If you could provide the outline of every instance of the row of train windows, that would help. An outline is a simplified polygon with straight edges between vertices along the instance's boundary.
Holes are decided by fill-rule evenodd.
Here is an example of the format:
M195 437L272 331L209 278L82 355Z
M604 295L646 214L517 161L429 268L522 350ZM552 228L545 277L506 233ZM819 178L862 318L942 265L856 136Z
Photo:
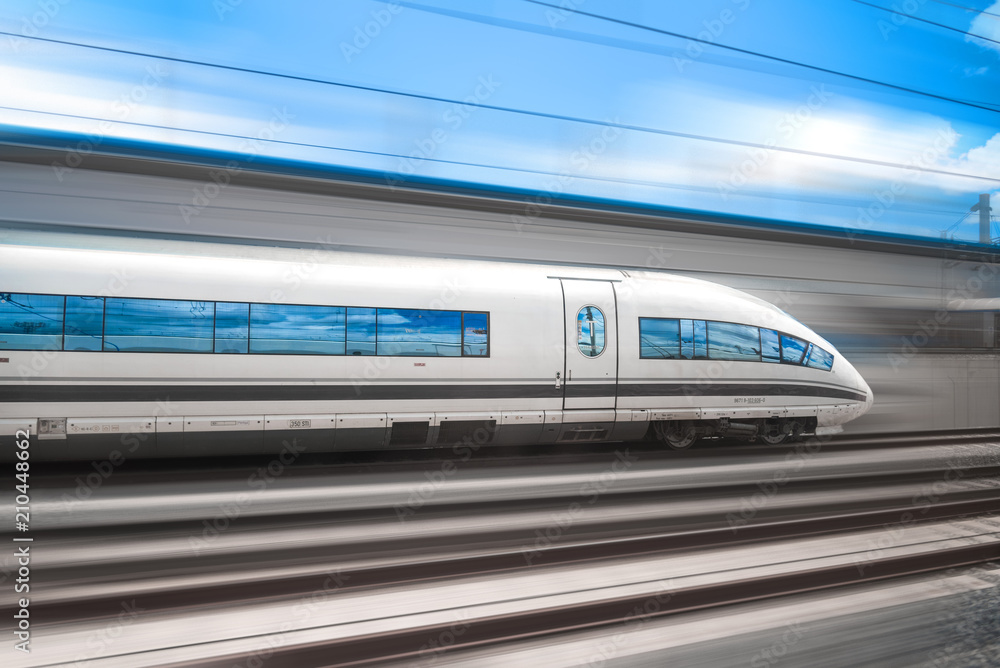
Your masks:
M768 329L734 323L685 319L639 318L640 357L648 359L699 359L766 362L802 365L827 371L832 368L834 358L831 353L820 347L796 337Z
M60 296L0 293L0 349L34 350L226 353L475 357L489 357L489 313L481 312L244 303L103 297Z

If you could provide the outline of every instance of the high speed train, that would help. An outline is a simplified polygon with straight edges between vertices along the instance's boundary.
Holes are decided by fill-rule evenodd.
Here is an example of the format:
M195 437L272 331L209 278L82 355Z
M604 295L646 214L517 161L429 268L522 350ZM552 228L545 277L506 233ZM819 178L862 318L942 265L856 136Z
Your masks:
M776 307L745 293L706 281L651 271L378 255L327 250L11 230L0 248L0 431L5 459L13 456L15 436L31 434L33 459L160 457L447 446L659 439L670 448L683 449L708 436L734 436L776 444L803 434L831 432L870 409L874 396L862 376L830 343Z

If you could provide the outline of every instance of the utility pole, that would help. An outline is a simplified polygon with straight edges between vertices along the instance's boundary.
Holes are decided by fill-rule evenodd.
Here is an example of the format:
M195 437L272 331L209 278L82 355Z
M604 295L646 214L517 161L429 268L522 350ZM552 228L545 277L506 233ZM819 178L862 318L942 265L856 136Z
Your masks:
M978 204L974 205L969 210L973 212L978 211L980 224L979 229L979 242L987 245L991 244L991 238L990 221L991 219L990 194L980 194Z
M980 243L988 245L992 244L991 225L991 219L990 194L979 194L979 202L970 208L971 212L979 211L979 239ZM1000 343L1000 333L997 332L997 328L1000 323L1000 315L988 311L983 313L983 327L984 339L983 344L987 349Z

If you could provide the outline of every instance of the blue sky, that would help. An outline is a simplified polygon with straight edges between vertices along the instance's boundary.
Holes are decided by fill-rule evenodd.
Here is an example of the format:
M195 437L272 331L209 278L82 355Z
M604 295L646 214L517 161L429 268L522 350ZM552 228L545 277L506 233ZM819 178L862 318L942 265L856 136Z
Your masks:
M223 150L249 166L264 157L368 171L392 185L430 179L525 190L544 202L548 196L595 198L636 204L892 233L976 241L978 217L966 214L981 192L1000 198L1000 2L977 0L816 0L718 0L687 2L584 0L469 0L369 1L162 0L142 2L83 0L6 0L0 14L0 124L29 138L50 131L74 133L99 144L123 141Z

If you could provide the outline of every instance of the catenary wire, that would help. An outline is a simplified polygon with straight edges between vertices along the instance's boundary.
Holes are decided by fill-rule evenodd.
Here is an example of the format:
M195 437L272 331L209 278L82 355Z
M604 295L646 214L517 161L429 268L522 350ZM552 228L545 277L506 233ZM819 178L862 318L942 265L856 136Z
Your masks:
M964 10L968 12L977 13L993 17L1000 18L1000 14L961 5L943 0L930 0L938 4L949 6Z
M417 158L401 154L330 146L274 139L266 139L202 130L194 130L130 121L117 121L122 124L149 128L253 141L257 141L320 149L422 162L428 162L530 174L549 177L574 179L626 185L632 185L707 193L719 193L719 187L686 185L591 176L566 172L557 172L426 157ZM812 197L786 195L781 198L786 201L794 201L837 206L854 206L867 200L846 200L838 202ZM1 109L57 116L99 122L105 120L101 118L56 112L48 112L12 107L0 106ZM919 207L896 206L896 210L935 214L956 214L954 210L934 209ZM773 198L772 193L748 191L741 188L740 197ZM405 176L400 172L382 171L386 176L399 175L399 179L392 180L391 184L405 183L409 176ZM0 192L6 191L0 187Z
M597 19L708 45L722 49L833 75L922 96L992 112L1000 114L1000 109L987 103L965 101L930 92L868 78L835 70L728 45L683 34L611 17L584 11L577 8L553 4L539 0L523 0L527 2L559 10L571 12Z
M477 102L471 102L418 93L412 93L325 80L297 75L282 74L249 68L211 63L183 58L156 55L117 48L91 45L50 38L29 37L33 39L53 43L199 66L204 66L258 75L267 76L340 87L456 105L473 106L478 108L601 127L611 127L672 137L801 155L899 169L904 169L991 182L1000 182L1000 178L931 168L912 164L907 164L771 145L766 143L750 142L609 121L603 121L554 113L520 109ZM32 110L19 110L40 113L51 113ZM0 35L11 35L11 33L0 31ZM328 149L335 147L315 146ZM17 109L12 107L0 108Z
M852 0L853 2L896 15L924 23L971 37L1000 45L1000 41L995 40L981 35L975 34L950 26L919 17L914 14L909 14L862 0Z

